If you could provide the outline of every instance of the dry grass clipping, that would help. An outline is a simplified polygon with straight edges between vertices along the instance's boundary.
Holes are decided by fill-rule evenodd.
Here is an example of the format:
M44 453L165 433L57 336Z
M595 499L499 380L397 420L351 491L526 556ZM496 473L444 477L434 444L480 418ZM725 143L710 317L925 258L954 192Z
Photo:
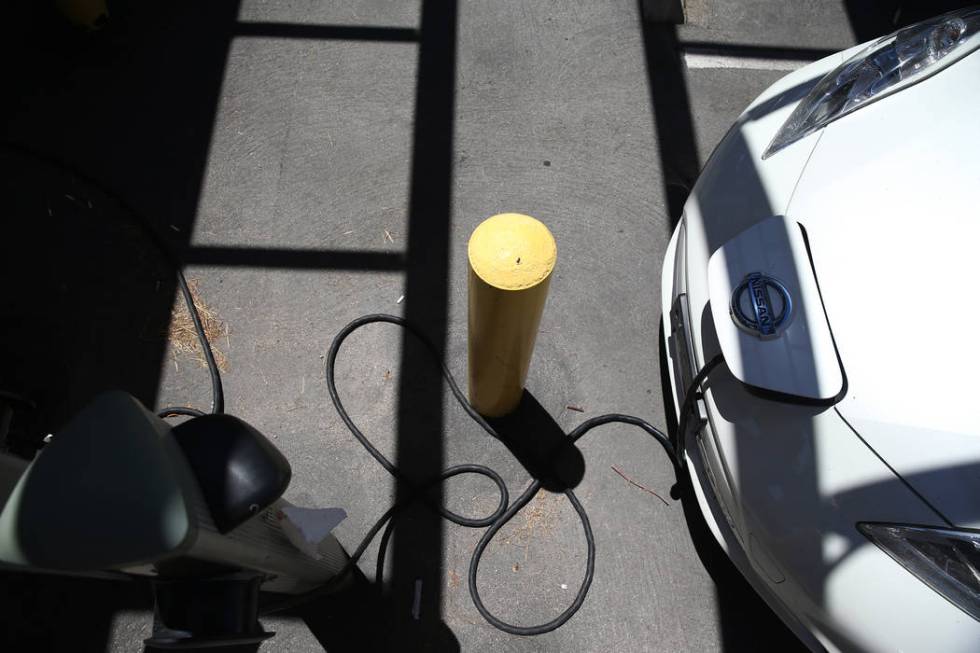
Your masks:
M168 334L168 340L175 358L177 353L189 355L206 369L207 363L192 320L182 294L178 293L171 316ZM224 338L229 343L229 330L227 326L209 306L200 297L197 279L189 279L187 283L205 333L210 342L214 357L219 369L224 372L227 368L227 357L217 345L219 338Z
M561 506L564 496L560 494L553 494L541 491L521 512L524 518L524 523L513 528L502 542L524 549L524 561L527 562L529 549L535 535L546 536L550 534L559 523Z

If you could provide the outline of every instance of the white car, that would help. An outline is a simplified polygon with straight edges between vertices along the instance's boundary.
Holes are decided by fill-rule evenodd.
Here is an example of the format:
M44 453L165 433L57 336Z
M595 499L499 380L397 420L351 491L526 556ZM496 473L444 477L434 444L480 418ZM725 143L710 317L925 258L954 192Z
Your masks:
M662 279L663 321L673 398L683 428L677 433L697 499L713 534L743 574L804 643L816 651L980 651L980 290L980 8L945 15L834 55L792 73L767 90L745 110L706 165L668 247Z

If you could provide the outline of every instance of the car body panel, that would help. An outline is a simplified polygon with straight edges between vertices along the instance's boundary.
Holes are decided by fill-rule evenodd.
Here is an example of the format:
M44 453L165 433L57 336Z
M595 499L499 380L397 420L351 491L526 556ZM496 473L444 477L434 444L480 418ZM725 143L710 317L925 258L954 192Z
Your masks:
M975 193L980 183L980 121L976 120L980 97L980 55L979 51L915 85L864 108L828 126L801 179L786 215L805 224L827 311L851 386L838 408L863 439L948 520L959 527L980 528L980 413L969 394L978 390L975 371L980 367L980 349L975 345L980 308L974 284L980 275L980 210Z

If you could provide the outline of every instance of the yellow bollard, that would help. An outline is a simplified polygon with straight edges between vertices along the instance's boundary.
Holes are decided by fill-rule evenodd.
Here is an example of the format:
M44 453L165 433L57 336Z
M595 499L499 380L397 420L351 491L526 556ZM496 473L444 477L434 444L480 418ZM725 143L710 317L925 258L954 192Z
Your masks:
M537 333L557 255L555 240L546 226L532 217L513 212L491 216L474 230L468 245L469 271L469 401L480 414L490 417L502 416L514 410L520 402Z

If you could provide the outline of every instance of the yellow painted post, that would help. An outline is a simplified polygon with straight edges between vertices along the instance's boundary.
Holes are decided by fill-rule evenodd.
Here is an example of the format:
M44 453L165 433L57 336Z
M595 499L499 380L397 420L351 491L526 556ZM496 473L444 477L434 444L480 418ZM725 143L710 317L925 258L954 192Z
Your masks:
M480 414L490 417L502 416L514 410L520 402L557 254L555 240L546 226L530 216L512 213L491 216L476 228L470 238L468 247L469 269L469 401Z

